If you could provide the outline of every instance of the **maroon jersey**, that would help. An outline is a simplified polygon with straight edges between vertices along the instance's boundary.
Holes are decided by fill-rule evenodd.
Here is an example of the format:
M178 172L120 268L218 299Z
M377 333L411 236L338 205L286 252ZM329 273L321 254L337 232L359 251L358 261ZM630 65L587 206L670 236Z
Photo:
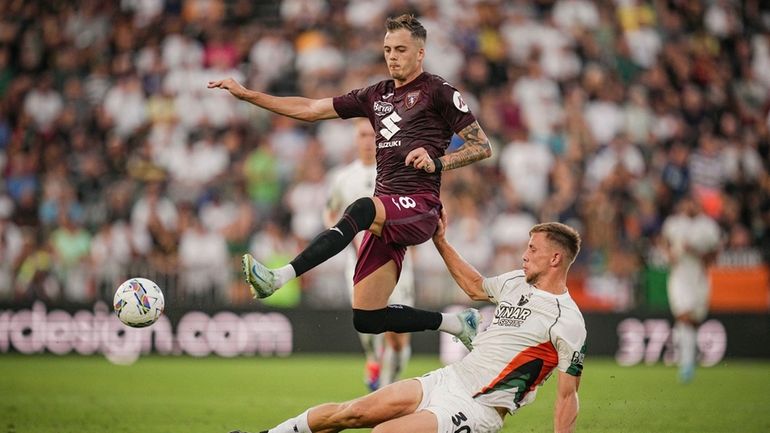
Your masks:
M426 172L404 164L407 153L422 146L432 158L443 156L453 134L460 131L476 120L458 91L439 76L424 72L414 80L396 89L394 80L385 80L368 87L355 90L333 99L334 109L341 118L368 117L376 134L376 146L377 175L374 196L386 195L428 193L439 196L440 186L440 174Z

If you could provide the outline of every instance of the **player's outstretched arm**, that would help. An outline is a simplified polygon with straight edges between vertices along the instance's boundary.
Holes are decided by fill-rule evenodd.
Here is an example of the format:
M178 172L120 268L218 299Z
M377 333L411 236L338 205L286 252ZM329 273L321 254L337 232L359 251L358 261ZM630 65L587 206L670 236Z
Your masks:
M248 89L233 79L229 78L221 80L208 82L208 89L220 88L228 91L237 98L275 113L296 119L310 122L339 117L334 109L332 98L314 99L293 96L289 97L279 97Z
M459 136L464 140L464 144L456 151L439 158L443 166L443 170L448 170L465 166L477 161L490 157L492 153L489 140L477 121L474 122L460 131Z
M434 244L453 278L464 292L473 300L490 300L483 288L483 276L470 264L465 260L447 240L445 236L447 221L447 214L445 210L442 210L442 214L436 231L433 237Z
M558 375L557 395L555 404L554 423L554 433L571 433L574 431L579 408L579 403L577 391L579 386L580 377L571 375L559 370Z

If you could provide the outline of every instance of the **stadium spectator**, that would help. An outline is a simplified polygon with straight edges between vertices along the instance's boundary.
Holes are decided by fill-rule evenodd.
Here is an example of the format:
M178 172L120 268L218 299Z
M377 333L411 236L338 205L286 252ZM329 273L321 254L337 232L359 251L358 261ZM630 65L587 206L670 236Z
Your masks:
M573 34L576 32L595 29L599 24L599 14L597 6L594 2L585 0L558 0L555 4L552 13L556 24L563 29Z
M501 197L499 197L498 210L496 214L490 222L490 233L494 243L498 246L502 244L515 248L522 248L526 244L527 236L527 229L537 221L531 212L524 207L520 198L509 184L505 184L502 188Z
M90 262L96 294L100 298L108 299L113 295L116 288L128 277L127 272L134 257L134 250L130 227L125 220L110 220L103 223L95 234L90 245Z
M147 118L146 105L146 101L139 78L130 72L123 76L118 78L118 82L106 93L103 105L104 110L105 120L110 127L114 127L115 133L121 136L128 136L133 134L139 128L143 126Z
M553 156L547 145L527 140L524 130L519 130L513 140L504 147L499 158L500 169L504 174L509 186L520 202L522 206L533 211L541 208L548 195L548 181L554 160Z
M634 178L638 178L642 177L645 171L645 163L643 155L639 149L629 141L628 137L623 133L618 133L609 143L591 157L587 162L587 170L586 182L589 189L593 189L608 181L612 181L611 177L620 170L622 170Z
M152 256L157 251L161 256L176 250L176 235L178 227L178 212L177 207L168 197L162 196L164 187L159 181L146 184L141 198L134 202L130 216L133 238L139 254L146 256Z
M249 60L256 72L256 80L257 88L267 88L274 82L280 79L282 75L290 73L293 60L295 55L294 48L291 43L280 35L277 29L270 29L268 32L257 40L252 47L249 53Z
M205 227L218 232L224 237L228 244L228 250L233 253L247 249L249 237L258 217L257 213L248 198L242 183L225 189L221 191L217 189L213 190L205 202L201 205L200 214L201 221Z
M185 145L178 146L176 153L168 156L170 180L169 187L175 197L192 202L203 196L205 188L225 173L229 164L229 155L221 140L222 134L216 134L212 129L202 129L200 138L193 142L189 142Z
M280 177L280 172L279 161L275 153L271 142L265 140L258 144L251 152L247 154L243 166L243 174L249 196L259 211L264 214L269 214L279 203L282 190L282 180Z
M454 244L468 252L466 256L469 262L476 266L484 266L493 260L496 243L495 238L498 233L494 230L484 230L480 216L480 211L472 195L467 192L461 192L451 200L449 207L453 210L458 221L448 232L447 236Z
M179 257L179 266L180 282L188 302L203 303L212 301L222 303L229 301L228 287L231 270L228 265L229 259L226 241L222 234L203 225L195 209L189 206L183 207L180 216Z
M23 109L26 114L31 117L36 127L39 132L46 135L51 134L54 125L62 111L63 107L63 100L61 94L53 88L53 79L50 74L46 74L38 81L37 86L25 96Z
M324 180L324 168L321 161L316 159L308 159L303 168L297 175L298 178L286 192L284 198L287 209L292 213L291 227L293 234L304 242L310 242L324 227L322 215L327 195L327 186Z
M23 239L21 230L11 221L10 217L14 209L13 201L7 195L0 195L0 299L8 299L12 298L15 275L20 264L19 261L22 257Z
M512 89L512 99L522 108L527 129L534 135L549 135L556 123L561 120L561 92L556 82L544 74L541 65L539 51L534 51L527 61L527 74L517 80Z

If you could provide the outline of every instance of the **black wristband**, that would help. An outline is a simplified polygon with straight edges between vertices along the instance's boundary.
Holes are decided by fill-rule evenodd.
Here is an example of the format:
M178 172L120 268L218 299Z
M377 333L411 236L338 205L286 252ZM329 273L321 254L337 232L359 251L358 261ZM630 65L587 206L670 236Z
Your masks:
M434 164L435 170L434 168L434 173L440 173L442 170L443 172L443 164L440 159L441 158L433 158L432 161Z

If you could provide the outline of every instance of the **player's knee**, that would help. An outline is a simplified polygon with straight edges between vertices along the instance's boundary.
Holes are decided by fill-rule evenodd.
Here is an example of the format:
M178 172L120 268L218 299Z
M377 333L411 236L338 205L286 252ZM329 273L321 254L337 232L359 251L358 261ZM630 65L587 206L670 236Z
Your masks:
M374 334L378 334L385 331L385 319L386 309L374 310L367 310L353 309L353 322L355 330L361 333Z
M371 226L375 219L376 214L376 210L374 202L370 197L363 197L356 200L345 209L344 214L352 219L357 226L357 231L367 230Z
M403 348L404 347L401 341L397 339L395 339L390 342L391 348L392 348L394 352L400 352Z

